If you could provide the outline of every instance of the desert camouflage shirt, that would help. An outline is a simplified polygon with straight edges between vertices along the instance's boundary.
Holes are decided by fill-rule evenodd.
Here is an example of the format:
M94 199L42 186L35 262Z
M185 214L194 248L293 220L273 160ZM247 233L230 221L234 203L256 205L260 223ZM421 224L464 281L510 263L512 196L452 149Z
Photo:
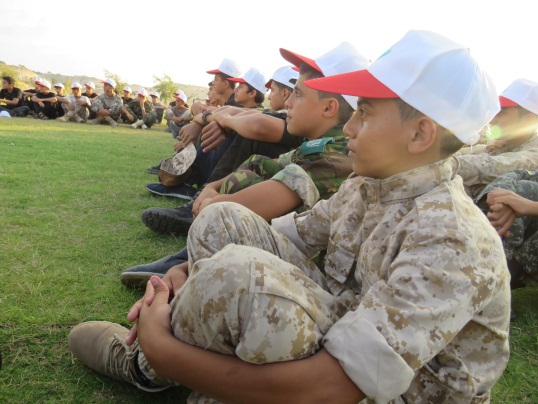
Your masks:
M348 141L340 126L327 131L321 138L304 142L301 146L287 153L280 155L277 161L282 170L270 179L279 181L297 193L305 206L311 207L320 199L327 199L335 193L341 184L352 172L352 165L351 160L348 156Z
M338 360L347 374L370 400L416 403L437 402L487 402L491 387L501 375L508 361L509 351L508 337L510 300L509 277L501 241L486 218L465 193L461 178L454 173L449 159L404 172L383 180L351 176L329 200L321 200L309 211L298 214L292 213L272 221L273 226L290 239L309 256L326 248L325 269L328 286L332 294L348 304L351 310L331 328L324 338L325 349Z
M112 97L108 97L105 92L94 99L91 106L92 111L97 112L101 109L108 109L111 115L119 114L123 105L122 99L115 93Z
M142 119L143 116L139 101L137 100L133 100L127 105L126 106L127 111L134 116L139 119ZM147 115L153 111L153 104L148 101L144 101L144 107Z
M459 161L459 166L458 174L463 178L463 182L467 192L473 198L477 196L485 186L494 180L499 176L516 169L528 169L530 170L538 168L538 135L534 135L528 141L516 148L504 147L498 147L488 152L480 152L478 154L468 153L459 153L453 163L455 168ZM479 151L484 149L478 148Z

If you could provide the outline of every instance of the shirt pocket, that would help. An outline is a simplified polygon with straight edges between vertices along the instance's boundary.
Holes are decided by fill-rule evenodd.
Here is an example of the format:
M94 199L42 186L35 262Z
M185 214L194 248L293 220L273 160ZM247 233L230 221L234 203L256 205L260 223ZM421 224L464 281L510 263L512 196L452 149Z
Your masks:
M346 281L353 275L356 264L356 257L354 253L348 250L343 246L335 241L333 237L330 237L328 242L327 253L325 259L325 270L329 288L332 294L336 296L340 294L346 287Z

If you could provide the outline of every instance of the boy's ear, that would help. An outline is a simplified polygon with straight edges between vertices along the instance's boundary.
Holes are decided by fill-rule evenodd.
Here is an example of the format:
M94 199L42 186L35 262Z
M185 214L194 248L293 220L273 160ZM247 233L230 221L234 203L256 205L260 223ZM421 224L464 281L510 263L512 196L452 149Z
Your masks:
M334 98L325 98L321 100L325 103L324 104L323 113L325 117L330 118L332 118L338 115L339 107L339 102Z
M430 118L424 116L420 118L416 119L414 126L414 131L411 135L409 139L408 145L408 149L409 153L414 154L418 154L423 152L431 148L435 143L437 136L437 126L434 121Z

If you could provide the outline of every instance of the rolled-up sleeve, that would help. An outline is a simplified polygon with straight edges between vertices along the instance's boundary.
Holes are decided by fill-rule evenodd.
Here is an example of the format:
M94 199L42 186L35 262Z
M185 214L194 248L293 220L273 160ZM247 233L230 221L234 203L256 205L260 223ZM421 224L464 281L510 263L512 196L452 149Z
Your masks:
M297 194L303 202L304 206L308 209L312 208L319 199L320 195L318 190L314 182L305 170L295 164L290 164L271 178L273 180L281 182Z

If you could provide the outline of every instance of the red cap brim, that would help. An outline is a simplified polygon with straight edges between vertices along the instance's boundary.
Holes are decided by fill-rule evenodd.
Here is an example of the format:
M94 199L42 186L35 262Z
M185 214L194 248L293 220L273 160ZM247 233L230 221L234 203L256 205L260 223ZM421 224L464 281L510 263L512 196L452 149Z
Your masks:
M269 89L271 88L271 84L273 80L272 79L268 81L265 85L266 88Z
M519 106L519 104L503 96L499 96L499 100L501 108L502 107L508 107Z
M283 58L298 68L299 68L302 62L308 65L321 73L323 73L321 69L314 60L298 54L287 50L280 47L280 52Z
M206 72L209 74L215 74L222 73L219 69L216 69L212 70Z
M229 78L228 80L233 82L246 83L246 81L242 78Z
M389 88L372 75L367 69L357 71L316 79L308 80L304 82L306 86L316 90L333 93L370 98L399 98L399 96Z

